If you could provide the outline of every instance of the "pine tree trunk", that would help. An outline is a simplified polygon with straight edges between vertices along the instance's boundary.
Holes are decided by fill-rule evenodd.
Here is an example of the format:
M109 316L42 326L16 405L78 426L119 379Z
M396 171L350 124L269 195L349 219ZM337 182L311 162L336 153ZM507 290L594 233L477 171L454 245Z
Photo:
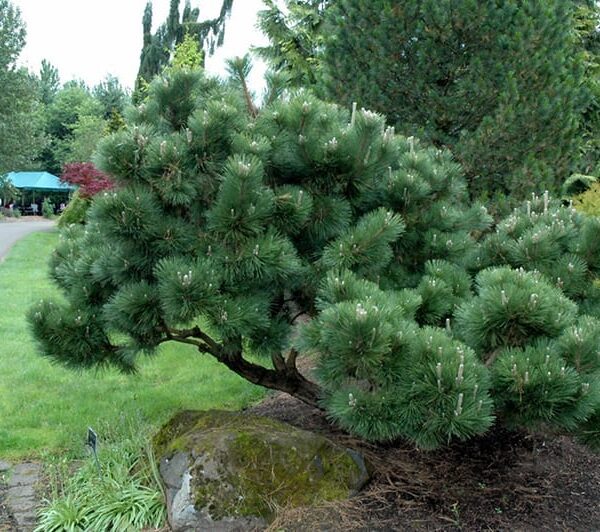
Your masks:
M284 370L277 370L269 369L259 365L251 363L240 356L231 358L219 358L219 361L225 365L231 370L245 379L253 383L267 388L284 392L300 400L311 407L322 410L319 401L323 394L322 388L318 385L305 378L295 367Z

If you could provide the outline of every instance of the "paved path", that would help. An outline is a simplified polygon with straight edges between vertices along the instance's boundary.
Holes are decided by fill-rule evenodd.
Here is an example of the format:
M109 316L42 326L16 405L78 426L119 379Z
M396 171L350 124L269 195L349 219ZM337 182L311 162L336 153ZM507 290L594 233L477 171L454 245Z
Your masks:
M33 232L40 231L47 231L54 227L55 223L54 221L46 220L41 221L29 221L7 222L0 222L0 262L4 259L7 253L14 243L21 238Z
M11 464L0 459L0 532L13 532L17 529L17 525L13 515L7 504L8 485L8 479L10 475Z
M8 487L6 501L9 510L16 524L16 529L20 532L27 532L31 531L35 528L38 503L38 498L36 495L36 486L40 480L41 466L37 463L20 463L9 469Z

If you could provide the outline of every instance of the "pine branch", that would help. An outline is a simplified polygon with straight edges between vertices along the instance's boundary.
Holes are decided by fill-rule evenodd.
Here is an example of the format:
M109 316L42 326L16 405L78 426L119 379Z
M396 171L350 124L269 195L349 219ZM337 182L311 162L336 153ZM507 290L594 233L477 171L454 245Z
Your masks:
M271 356L274 368L278 371L285 371L287 367L286 362L280 353L276 352L274 352Z
M299 353L298 352L295 348L292 348L289 353L288 356L287 361L286 359L285 364L288 369L292 369L296 370L297 369L296 365L296 361Z
M222 352L222 347L197 326L189 329L176 330L178 329L164 328L168 339L193 345L206 352L212 354L219 359L218 355Z
M248 55L233 59L228 61L228 69L231 75L238 79L242 89L248 112L252 118L256 118L258 115L258 111L252 100L251 94L246 81L248 75L251 67Z

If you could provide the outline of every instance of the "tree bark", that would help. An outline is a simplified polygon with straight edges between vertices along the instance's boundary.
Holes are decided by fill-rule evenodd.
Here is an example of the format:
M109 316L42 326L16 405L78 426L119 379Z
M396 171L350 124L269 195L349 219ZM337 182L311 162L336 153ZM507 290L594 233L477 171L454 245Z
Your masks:
M321 410L324 410L319 401L323 396L323 390L319 385L305 378L298 370L296 366L297 351L292 348L286 361L280 353L273 354L272 359L276 369L270 369L247 360L243 357L241 339L226 346L217 342L197 326L190 329L178 330L165 327L164 328L166 334L165 341L170 340L195 345L200 352L209 354L232 371L251 383L271 389L284 392L300 400L311 407Z
M223 357L218 359L222 364L226 365L229 369L250 382L267 388L284 392L300 400L306 404L317 409L322 410L318 400L322 397L322 388L315 383L308 380L295 368L288 368L284 371L273 370L250 362L240 356L233 358Z

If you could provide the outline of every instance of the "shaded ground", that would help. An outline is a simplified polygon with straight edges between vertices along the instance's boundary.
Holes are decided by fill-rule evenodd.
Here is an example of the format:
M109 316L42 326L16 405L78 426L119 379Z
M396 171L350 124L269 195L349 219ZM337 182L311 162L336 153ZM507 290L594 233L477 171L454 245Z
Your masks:
M15 242L25 236L33 232L51 230L54 226L54 221L44 219L37 217L34 220L33 217L22 219L17 219L20 221L10 222L4 222L0 223L0 262L3 260L7 253Z
M545 438L540 435L517 434L497 429L487 437L434 452L420 452L402 441L392 445L372 446L351 438L328 424L324 416L289 396L275 395L249 410L254 413L271 417L299 427L318 432L344 445L361 450L373 464L375 470L371 483L361 495L344 504L331 504L309 512L299 510L284 512L270 530L302 531L309 530L382 530L537 530L558 531L565 530L588 531L600 530L600 456L564 436Z

